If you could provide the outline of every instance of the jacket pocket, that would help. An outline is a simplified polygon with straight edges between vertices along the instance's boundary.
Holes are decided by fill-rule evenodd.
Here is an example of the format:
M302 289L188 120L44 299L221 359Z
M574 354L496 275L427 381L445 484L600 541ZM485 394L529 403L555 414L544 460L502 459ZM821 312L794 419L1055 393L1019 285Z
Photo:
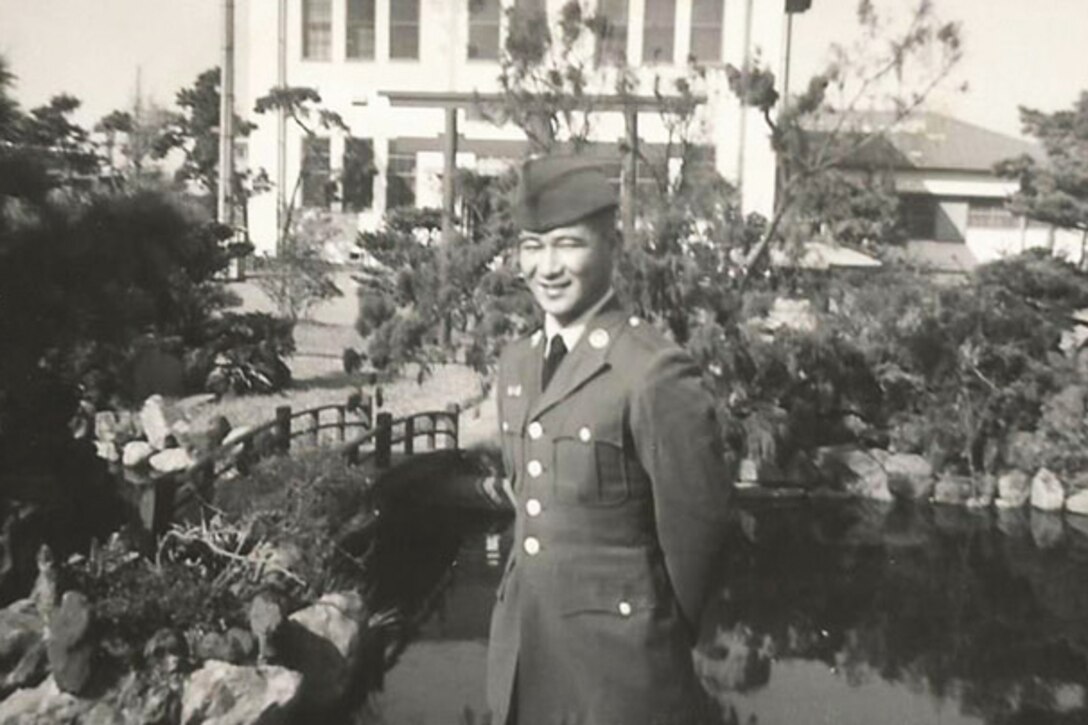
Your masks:
M576 578L566 582L559 592L559 606L561 616L571 616L583 613L595 613L613 615L620 618L630 617L640 612L652 611L661 608L662 602L656 591L651 576L641 577L627 576L629 577L583 578Z
M628 500L630 493L622 435L622 429L618 422L599 423L592 425L582 426L556 436L554 443L555 469L555 497L559 502L591 505L618 505Z

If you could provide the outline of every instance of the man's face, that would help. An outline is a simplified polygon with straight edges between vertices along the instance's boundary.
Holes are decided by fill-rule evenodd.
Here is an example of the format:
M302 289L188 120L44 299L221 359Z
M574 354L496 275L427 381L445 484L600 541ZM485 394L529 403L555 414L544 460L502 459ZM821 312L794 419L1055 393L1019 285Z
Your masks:
M518 256L519 267L537 303L545 313L550 314L562 325L570 323L600 299L610 286L615 242L614 236L602 234L598 227L584 222L568 226L560 227L541 233L522 233L519 243Z

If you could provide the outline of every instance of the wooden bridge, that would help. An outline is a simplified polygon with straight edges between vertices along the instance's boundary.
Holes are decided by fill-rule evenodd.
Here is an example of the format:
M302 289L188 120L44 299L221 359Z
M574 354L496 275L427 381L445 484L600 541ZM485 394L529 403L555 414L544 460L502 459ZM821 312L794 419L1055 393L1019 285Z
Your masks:
M155 539L175 520L179 511L195 503L211 501L216 482L228 474L245 474L261 459L274 455L288 455L295 449L331 448L341 454L350 465L369 465L378 472L391 466L395 454L406 456L427 450L456 449L459 444L460 405L451 403L446 409L420 412L398 418L387 412L376 412L373 396L354 394L345 404L329 404L298 411L286 406L277 407L274 419L244 432L202 456L185 470L151 477L135 484L135 505L140 523Z

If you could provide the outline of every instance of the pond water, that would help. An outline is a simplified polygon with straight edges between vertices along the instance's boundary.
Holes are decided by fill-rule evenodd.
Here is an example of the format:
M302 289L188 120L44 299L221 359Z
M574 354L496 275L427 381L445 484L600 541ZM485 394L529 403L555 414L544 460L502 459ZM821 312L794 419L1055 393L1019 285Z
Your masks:
M1049 723L1088 723L1088 519L1024 511L977 512L942 506L891 506L866 502L807 500L786 505L757 502L741 505L730 544L721 557L721 581L704 623L694 662L705 689L717 704L722 725ZM422 557L439 563L451 578L423 626L387 677L385 691L376 701L377 721L395 725L484 723L484 671L489 614L509 543L504 519L411 506L398 513L402 559L388 568L388 577L405 582ZM422 578L437 576L433 565Z

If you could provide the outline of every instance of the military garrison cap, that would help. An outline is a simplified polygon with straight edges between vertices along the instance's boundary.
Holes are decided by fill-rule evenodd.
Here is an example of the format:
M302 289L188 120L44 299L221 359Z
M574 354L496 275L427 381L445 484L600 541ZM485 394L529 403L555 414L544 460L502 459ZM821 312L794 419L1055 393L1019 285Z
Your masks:
M618 205L616 194L599 162L575 156L548 156L527 160L522 166L514 206L514 221L522 230L533 232L544 232L557 227L573 224L595 213Z

